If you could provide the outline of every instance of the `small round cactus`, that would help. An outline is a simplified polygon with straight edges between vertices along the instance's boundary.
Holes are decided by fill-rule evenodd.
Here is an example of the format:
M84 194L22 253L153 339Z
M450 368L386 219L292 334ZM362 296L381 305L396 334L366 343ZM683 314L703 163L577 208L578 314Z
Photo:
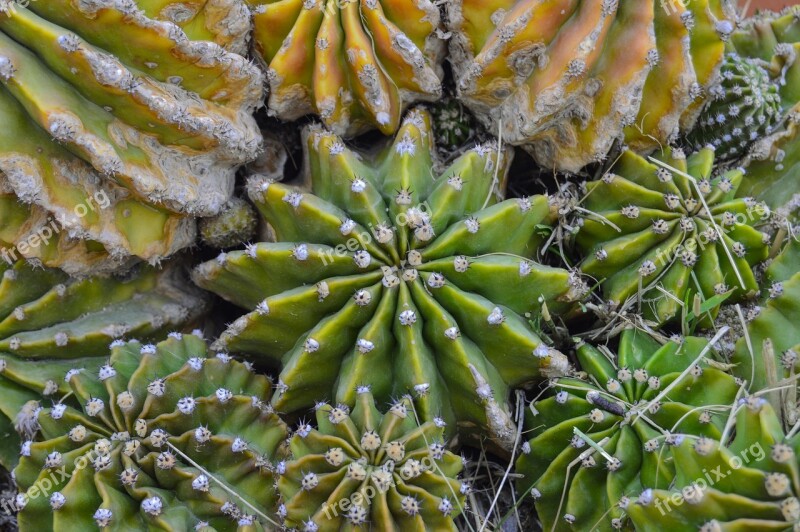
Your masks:
M248 245L245 250L226 253L194 270L194 280L201 286L253 311L235 321L218 339L219 348L248 353L283 366L273 403L277 410L296 413L322 399L353 405L357 385L370 384L378 401L410 393L423 420L441 416L451 427L489 436L504 448L513 446L514 430L506 402L511 387L525 385L544 375L561 375L568 367L566 356L542 343L522 315L537 314L545 303L553 313L565 312L584 294L585 286L576 274L534 262L541 238L540 229L555 218L546 196L502 200L510 154L494 145L481 145L461 155L440 177L432 177L434 140L428 113L416 110L409 114L393 143L376 155L349 150L337 136L317 128L306 132L311 191L257 178L249 180L250 197L275 233L277 242Z
M582 372L574 377L552 380L550 397L535 402L525 415L531 437L516 464L516 472L524 476L518 485L536 499L536 507L545 530L579 530L620 528L626 521L627 497L645 487L668 488L675 475L675 468L668 458L668 449L681 443L688 434L713 438L720 437L738 388L733 377L707 364L709 344L703 339L690 337L660 345L643 331L628 329L622 333L616 357L606 349L583 344L578 347L577 354Z
M360 529L383 530L458 530L452 520L463 512L468 486L456 478L463 466L461 459L445 449L443 425L432 420L419 425L410 397L405 397L393 403L384 415L378 410L368 387L359 387L353 412L345 405L320 404L316 406L317 429L303 423L298 427L290 442L292 458L278 466L281 471L278 487L283 502L278 509L287 526L299 530L311 531Z
M694 0L687 2L598 0L593 2L516 0L455 0L448 3L451 60L456 77L458 95L494 133L499 131L505 141L525 147L546 168L577 172L586 164L604 159L615 141L623 138L634 150L652 150L675 139L681 130L692 126L706 87L713 82L736 17L725 0Z
M457 100L453 98L449 98L430 107L433 120L433 127L436 138L437 147L447 153L455 151L465 146L476 134L478 124L470 112Z
M439 9L431 0L367 0L363 1L301 0L278 2L271 0L247 0L253 14L255 51L266 69L270 91L268 101L269 110L281 119L292 120L310 113L317 114L329 128L341 135L351 136L376 128L388 136L398 129L404 107L416 100L434 101L441 97L442 62L445 46L441 34Z
M21 532L47 530L59 532L105 528L136 530L154 529L185 530L211 528L218 530L261 530L271 522L277 497L274 488L272 459L278 459L288 430L269 405L271 382L225 354L211 355L202 337L175 333L158 345L115 341L106 364L94 371L76 369L66 374L71 393L36 411L37 437L22 444L15 477L21 491L19 521Z
M662 324L682 317L682 309L691 309L695 293L704 301L733 290L733 299L754 298L759 288L752 268L768 257L768 236L758 229L768 218L770 210L766 205L751 198L736 198L736 192L743 178L742 169L734 169L715 176L713 172L715 155L713 147L706 147L687 158L677 149L666 150L651 162L628 150L624 151L611 169L601 179L587 183L587 195L583 206L588 213L575 240L586 256L580 265L581 270L601 282L604 297L618 305L633 297L641 297L643 316ZM719 305L709 309L710 318L716 314Z
M800 525L800 463L797 457L800 444L797 437L785 433L781 426L781 421L769 403L763 398L751 396L739 400L735 422L728 434L736 434L729 440L689 436L669 450L676 472L674 485L666 489L645 489L628 503L628 512L637 530L644 532L667 530L697 530L705 532L719 532L725 530L797 530Z
M769 134L780 117L780 97L777 84L770 77L766 69L756 61L730 52L721 66L720 81L709 89L710 100L700 116L696 128L687 138L696 151L709 144L714 146L719 159L732 159L743 155L752 143Z
M254 237L258 222L255 210L245 199L233 197L216 217L202 219L199 223L199 230L201 238L206 245L219 249L223 249L242 245Z

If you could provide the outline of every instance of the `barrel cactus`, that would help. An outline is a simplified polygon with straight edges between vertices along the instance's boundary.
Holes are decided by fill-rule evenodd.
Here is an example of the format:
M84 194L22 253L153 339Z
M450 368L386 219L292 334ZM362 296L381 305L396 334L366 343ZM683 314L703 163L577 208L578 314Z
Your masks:
M253 13L255 52L265 66L270 90L268 105L271 112L281 119L292 120L310 113L316 114L337 134L351 136L369 129L378 129L385 134L393 134L399 126L404 107L416 100L436 101L441 95L442 59L445 46L441 34L439 10L431 0L380 0L352 1L318 0L247 0Z
M733 299L754 297L759 290L753 267L768 257L768 237L758 229L768 219L770 211L767 206L750 198L734 198L743 177L743 169L733 169L714 176L714 147L706 147L686 158L680 149L668 149L650 161L628 150L624 151L610 170L600 179L588 183L584 208L590 212L575 240L586 256L580 266L583 272L602 282L603 295L615 304L621 304L631 297L641 297L643 315L661 324L681 318L683 310L691 310L695 293L705 301L734 289ZM708 310L713 318L718 305Z
M499 132L506 141L527 147L542 166L575 172L588 163L603 159L616 139L624 138L634 150L651 150L674 139L681 129L692 125L706 89L714 80L736 17L725 0L701 0L685 2L603 0L598 2L515 0L458 0L448 3L450 44L459 95L494 132Z
M689 141L694 148L698 150L709 144L714 145L719 159L733 159L743 154L752 143L771 133L774 126L780 119L780 97L777 84L770 77L766 69L757 62L730 52L726 57L721 69L720 81L709 89L710 97L708 105L703 109L696 128L689 137Z
M630 527L627 519L628 497L647 488L668 488L675 477L675 468L669 459L669 449L680 444L688 434L719 439L739 388L733 377L709 365L709 344L703 339L688 337L661 345L641 331L629 329L622 333L616 357L604 348L581 344L576 351L582 372L574 377L556 379L551 382L552 395L533 404L526 416L531 438L524 446L516 465L517 473L523 475L518 485L536 499L536 508L545 530L609 530Z
M298 412L324 399L353 406L358 385L370 385L379 402L409 392L423 421L441 417L451 427L489 435L506 448L513 444L513 426L506 404L510 388L526 384L543 375L563 374L568 364L564 355L544 344L523 317L526 313L536 314L545 303L553 313L565 312L586 289L578 276L566 270L540 265L533 260L542 237L539 233L554 217L547 196L502 200L510 154L494 145L480 145L462 155L439 177L432 177L433 136L428 113L412 110L393 143L377 154L353 152L335 135L315 127L307 132L306 156L312 191L254 177L249 183L251 199L275 233L277 242L248 245L245 250L225 253L195 269L194 279L200 286L252 311L234 322L217 342L218 348L250 354L283 367L272 404L280 411Z
M797 437L783 431L780 419L766 400L755 396L749 396L736 405L735 425L726 435L734 437L721 441L717 438L686 436L680 444L671 448L670 452L676 470L675 483L670 489L646 490L627 506L637 531L654 532L664 530L697 530L708 532L727 530L792 531L800 527L800 471L797 455L800 446Z
M225 204L232 190L235 167L256 156L261 138L251 112L262 96L260 70L234 51L243 51L249 26L246 7L236 0L217 2L150 2L127 0L82 3L63 0L24 3L4 0L0 4L0 116L5 125L0 133L0 192L3 196L3 218L14 219L16 231L6 228L3 240L19 248L21 254L53 266L69 265L85 274L100 261L133 256L155 261L191 244L195 233L193 217L214 215ZM30 245L29 239L41 231L49 232L48 245Z
M66 393L68 386L63 380L64 374L73 367L85 367L93 370L103 365L110 341L131 336L147 339L158 338L189 325L201 315L206 306L204 298L183 279L176 264L159 271L149 267L141 268L124 276L104 278L69 279L61 271L35 268L21 261L12 266L0 262L0 430L4 436L0 451L0 463L9 468L16 462L17 437L12 427L16 422L18 411L29 401L35 401L43 397L50 401L58 393Z
M21 508L18 518L21 531L118 529L135 530L263 530L268 529L275 502L272 459L279 458L287 434L285 425L269 407L271 384L267 377L255 375L249 366L230 359L226 354L211 355L202 337L173 333L169 339L156 345L121 341L113 342L109 359L96 371L73 369L65 377L71 393L36 411L37 436L22 445L15 475L21 492L16 502Z
M359 387L353 411L343 405L319 404L316 408L317 429L302 423L290 440L291 459L279 465L281 472L277 486L283 501L279 509L287 527L308 531L331 531L367 528L374 530L457 530L453 521L464 509L468 485L456 479L463 466L461 459L445 449L444 427L431 421L420 424L410 398L406 396L394 402L385 414L378 410L368 387Z

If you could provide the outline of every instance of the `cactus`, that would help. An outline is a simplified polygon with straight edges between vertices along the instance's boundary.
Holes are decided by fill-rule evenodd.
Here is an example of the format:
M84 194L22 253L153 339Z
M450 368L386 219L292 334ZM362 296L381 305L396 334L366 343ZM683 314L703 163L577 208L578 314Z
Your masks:
M255 235L258 220L254 208L243 199L234 196L217 216L210 218L202 219L199 224L199 231L202 239L205 244L218 249L222 249L241 245L252 240Z
M194 270L195 283L251 311L234 322L218 339L219 348L249 354L283 366L273 403L277 410L293 412L308 408L322 398L352 406L357 385L370 385L379 402L408 392L414 395L418 413L425 422L439 416L453 427L489 436L506 449L513 445L513 426L506 404L509 390L545 375L561 374L568 366L564 355L544 344L522 317L527 313L537 314L545 303L553 314L566 312L586 289L576 274L532 261L542 237L539 232L554 216L545 196L502 200L510 154L494 145L481 145L461 155L439 178L432 178L433 136L428 113L415 110L408 115L394 142L377 154L358 153L346 148L338 137L317 128L307 131L306 155L312 191L254 178L248 183L251 199L276 234L276 242L249 245L245 250L226 253Z
M734 378L708 364L710 344L701 338L688 337L661 345L641 331L627 328L621 335L618 353L615 357L606 348L580 344L576 351L582 372L576 377L555 379L551 382L552 396L535 402L526 414L526 426L530 429L531 439L524 445L516 466L517 473L524 476L518 485L533 495L544 530L609 530L627 525L626 496L646 488L668 488L675 477L675 470L666 450L684 440L687 434L719 439L727 418L727 409L739 391Z
M580 266L582 271L601 282L604 296L615 304L621 304L637 294L641 298L643 315L662 324L681 317L683 312L692 309L695 294L705 301L733 290L733 300L754 297L759 289L752 267L768 257L767 236L757 229L767 218L770 212L767 206L750 198L733 199L743 178L743 171L737 168L713 177L714 149L708 146L687 158L677 149L668 150L650 162L628 150L624 151L609 172L601 179L588 183L584 208L594 214L588 214L575 241L586 256ZM711 318L716 315L718 304L708 309Z
M756 62L731 52L726 57L721 69L721 80L709 90L711 96L708 104L703 110L696 127L688 139L694 149L698 150L709 144L714 145L719 159L733 159L742 155L753 142L771 133L773 127L780 117L780 98L777 85L771 80L767 70Z
M406 396L394 402L384 415L378 410L368 387L359 387L354 408L321 404L316 407L317 430L303 422L292 437L290 443L291 459L278 466L283 470L277 484L283 502L278 509L288 528L309 531L334 531L367 528L374 530L457 530L452 519L462 513L468 486L456 478L462 467L462 460L445 449L443 425L430 421L420 424L410 398Z
M191 323L205 310L206 303L196 290L181 279L176 264L161 271L146 267L125 277L107 278L68 279L61 271L33 268L22 261L11 266L0 262L0 430L10 428L20 408L28 401L65 392L64 373L72 367L96 368L101 365L110 341L124 337L157 338ZM16 461L16 451L8 453L16 439L11 430L0 447L0 463L8 467Z
M350 136L375 128L389 136L398 129L404 107L416 100L435 101L441 97L443 71L441 65L444 48L439 21L439 12L433 1L381 0L339 1L330 0L247 0L253 13L255 52L265 65L270 91L268 102L270 111L281 119L292 120L314 112L337 134Z
M680 444L671 448L670 452L676 469L675 484L668 490L644 490L636 499L628 504L628 511L638 531L653 532L664 530L697 530L711 532L726 530L796 530L800 521L800 479L797 455L800 446L797 437L784 432L779 418L764 398L750 396L740 400L736 406L735 423L727 435L736 435L729 439L686 436Z
M150 12L161 5L160 15L181 19L190 34L219 40L223 45L241 49L247 23L245 6L232 0L216 2L158 3L123 0L84 4L62 0L21 3L5 0L0 3L0 116L5 125L0 136L0 192L30 206L29 218L11 244L26 243L29 235L53 222L54 232L61 232L57 245L39 246L23 255L56 267L72 260L85 273L95 262L93 252L114 259L133 256L155 261L193 243L195 231L192 216L211 216L220 210L231 194L235 166L256 156L261 138L251 112L261 96L261 73L244 58L211 41L193 40L174 22L150 18L138 4L145 4ZM86 241L86 251L72 241ZM199 11L191 18L192 4Z
M757 308L757 315L747 326L745 335L737 341L734 354L731 361L735 364L733 370L734 375L747 382L750 390L755 393L768 387L773 387L785 378L793 378L799 368L798 359L800 352L800 329L796 325L800 319L800 310L797 305L800 295L800 245L792 237L782 253L776 257L766 270L763 283L765 300L761 306Z
M616 139L624 139L633 150L651 150L674 139L680 130L692 126L704 91L714 80L736 17L724 0L704 0L685 2L603 0L594 2L519 0L458 0L448 3L451 54L460 98L486 123L490 131L500 133L505 141L526 147L543 167L575 172L590 162L603 160Z
M448 98L440 103L432 105L430 110L432 115L434 132L436 139L437 147L445 153L453 153L463 147L476 136L478 126L472 114L457 100L453 98Z
M112 343L110 356L97 372L73 370L65 375L71 394L35 411L37 437L22 444L19 464L14 471L20 489L18 522L21 531L114 529L137 530L157 529L170 530L266 530L276 501L271 460L280 457L282 443L287 435L286 427L269 406L271 383L266 377L255 375L249 366L230 359L226 354L210 355L202 337L172 333L169 339L156 345L117 341Z

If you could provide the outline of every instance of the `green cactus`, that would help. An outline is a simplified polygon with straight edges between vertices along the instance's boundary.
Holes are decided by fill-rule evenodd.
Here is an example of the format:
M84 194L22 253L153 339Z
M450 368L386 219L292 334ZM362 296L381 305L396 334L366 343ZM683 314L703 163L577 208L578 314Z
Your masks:
M148 339L162 337L172 330L177 330L196 320L206 307L205 299L181 278L179 269L174 264L161 271L147 267L123 277L105 278L69 279L61 271L36 268L20 262L12 266L0 262L0 434L5 435L0 450L0 463L10 468L16 461L15 441L19 440L11 427L19 410L29 401L65 392L69 384L63 382L63 374L72 367L85 367L92 371L103 363L109 341L132 336Z
M291 459L280 466L283 471L278 481L278 488L283 502L278 510L286 526L307 531L332 531L368 528L381 531L404 530L457 530L453 520L463 511L468 486L456 478L462 467L462 460L445 449L444 427L431 421L420 424L410 397L406 396L394 402L384 415L377 409L369 387L363 386L358 389L354 408L321 404L316 407L317 430L304 423L297 429L290 442Z
M439 10L431 0L371 0L357 1L317 0L246 0L253 13L255 51L265 65L270 91L268 102L270 111L281 119L292 120L310 113L316 114L337 134L350 136L375 128L388 135L393 134L399 126L404 107L416 100L435 101L442 96L441 80L443 76L441 62L445 46L441 34Z
M741 400L736 408L735 423L727 433L730 439L686 436L681 444L671 448L670 453L676 472L674 485L668 489L646 490L627 505L628 513L639 532L655 532L664 530L717 532L727 530L790 531L800 527L800 469L797 458L800 442L796 436L784 432L779 418L764 398L750 396Z
M777 84L772 81L766 69L754 61L731 52L726 57L721 68L720 81L710 88L710 100L700 116L697 126L687 139L696 151L709 144L714 145L719 159L734 159L743 154L752 143L771 133L774 126L780 118L780 98Z
M733 300L754 297L759 289L752 267L768 257L767 236L757 229L768 217L770 208L750 198L733 199L743 178L743 170L735 169L714 177L714 149L708 146L687 158L677 149L668 149L650 162L628 150L623 152L609 172L601 179L588 183L584 208L592 213L587 216L575 240L586 256L580 266L583 272L601 281L604 297L618 305L637 295L641 298L644 316L661 324L677 319L693 308L694 294L705 301L733 290ZM718 304L709 309L710 317L716 316Z
M623 138L633 150L652 150L675 139L680 129L691 127L702 102L701 96L716 77L728 36L734 29L735 15L725 0L695 0L688 2L599 0L594 2L521 0L458 0L448 3L450 47L459 96L493 132L500 131L504 140L527 148L543 167L575 172L590 162L604 159L615 140Z
M232 360L227 354L210 355L202 337L172 333L169 339L156 345L114 341L107 363L95 371L70 370L65 378L72 393L34 412L32 419L38 429L35 439L23 443L15 476L20 489L18 522L21 531L118 529L123 530L268 530L276 500L271 459L279 458L288 430L269 405L271 385L267 377L255 375L249 366Z
M627 329L622 333L616 357L603 347L596 348L584 343L578 346L577 355L582 371L577 377L555 379L551 383L553 395L535 402L526 414L526 424L532 438L524 445L515 470L524 477L519 482L520 487L533 495L544 530L595 530L630 529L626 511L627 496L647 488L668 488L675 477L675 469L666 450L680 443L689 434L719 439L739 387L733 377L709 365L709 345L704 339L689 337L661 345L641 331Z
M6 0L0 6L0 115L4 126L0 135L0 191L32 206L29 223L11 241L27 245L29 234L58 220L61 233L56 244L35 247L22 255L59 268L65 260L79 263L84 272L94 263L91 253L105 254L110 259L131 255L155 261L193 243L195 231L192 216L209 216L218 212L230 197L236 165L256 157L261 137L251 112L261 98L261 73L244 58L211 41L193 40L174 22L149 18L140 4L164 17L180 19L190 34L219 40L225 46L241 49L246 35L247 17L243 3L233 1L178 4L174 2L119 1L89 4L60 0L22 4ZM87 241L90 255L81 262L81 247L65 240Z
M249 181L250 198L276 234L276 243L250 244L244 251L227 252L195 269L195 283L252 312L236 320L221 336L216 345L231 352L244 352L283 366L273 403L277 410L293 412L308 408L322 398L352 406L358 385L371 385L378 401L410 392L423 421L441 417L454 429L490 436L503 447L513 446L513 426L506 403L510 387L522 386L543 375L563 374L568 365L565 356L544 344L522 317L539 311L545 303L554 314L567 311L586 289L574 272L540 265L533 260L542 237L538 232L554 218L545 196L502 200L510 154L494 145L481 145L461 155L439 178L432 178L433 136L428 113L414 110L407 116L394 142L378 153L357 153L347 148L337 136L315 128L307 132L306 156L312 192L255 177Z
M476 134L478 126L472 114L457 100L453 98L449 98L439 103L429 107L433 120L433 126L438 148L446 153L452 153L465 146Z
M258 221L255 209L244 199L234 197L228 202L220 213L216 217L202 219L199 223L199 230L201 238L206 245L219 249L224 249L241 245L252 240L255 235Z

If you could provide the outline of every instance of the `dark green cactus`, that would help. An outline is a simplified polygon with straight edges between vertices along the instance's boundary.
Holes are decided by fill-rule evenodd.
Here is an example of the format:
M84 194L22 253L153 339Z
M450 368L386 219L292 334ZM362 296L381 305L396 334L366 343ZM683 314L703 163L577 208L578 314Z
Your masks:
M623 152L609 172L601 179L587 184L587 194L583 207L590 212L577 236L577 244L587 256L580 265L580 270L602 282L603 296L618 305L633 297L641 297L643 315L661 324L678 319L692 308L695 293L704 301L733 290L733 300L754 297L759 288L752 267L767 258L769 238L757 228L769 217L770 208L750 198L734 199L744 173L738 168L714 176L714 149L707 147L687 158L677 149L667 150L651 162L627 150ZM718 308L711 308L711 316L715 315Z
M239 246L250 241L255 235L258 221L254 208L242 198L233 197L216 217L202 219L199 223L199 231L203 242L207 245L218 249L222 249Z
M343 405L320 404L316 406L317 430L304 423L299 427L290 441L291 459L280 466L283 471L277 484L283 501L279 511L288 527L306 531L332 531L365 529L387 531L416 530L457 531L453 519L463 512L468 485L456 479L462 468L462 460L445 449L444 426L430 421L420 424L416 416L411 398L407 396L394 402L384 415L378 410L368 387L359 387L353 411Z
M16 461L17 436L12 428L17 412L29 401L54 397L67 392L68 384L63 381L64 373L72 367L85 367L90 372L102 365L111 340L134 336L145 339L156 339L190 324L206 309L206 302L197 290L183 280L178 267L174 264L161 271L149 267L141 268L124 277L71 279L58 270L34 268L22 261L11 266L0 262L0 408L0 432L4 437L0 450L0 463L11 468Z
M774 125L779 121L781 114L780 96L778 90L778 84L771 79L767 70L756 61L733 53L727 54L720 70L720 81L709 89L710 99L700 116L695 129L688 137L689 142L696 151L709 144L715 147L718 159L732 159L741 156L752 143L771 133Z
M690 434L719 438L739 387L731 376L709 365L712 354L705 340L691 337L661 345L641 331L630 329L623 331L616 357L605 348L581 344L576 351L582 372L575 376L551 381L552 395L533 404L525 417L531 439L524 445L515 471L524 476L518 486L534 496L538 513L545 530L610 530L629 526L626 517L626 497L649 487L668 488L676 475L667 450Z
M436 143L438 148L447 152L452 152L466 145L475 135L479 126L470 111L454 98L448 98L443 101L430 106Z
M506 402L511 387L524 385L544 375L561 375L567 368L566 356L545 345L524 320L525 313L538 313L544 303L554 313L566 311L586 290L581 280L569 271L540 265L534 261L541 238L540 229L555 218L546 196L502 200L510 154L494 145L481 145L463 154L439 177L432 176L434 140L428 113L412 110L393 143L377 154L351 152L338 137L317 128L307 132L307 158L312 192L257 178L249 180L250 197L275 232L277 243L257 243L199 266L194 275L196 283L243 307L255 310L235 321L218 341L219 348L244 352L283 366L273 403L280 411L297 412L322 399L354 405L357 385L370 385L379 402L410 392L422 420L428 421L441 416L451 427L487 434L505 448L513 445L513 428Z
M254 374L249 366L233 360L226 354L210 355L202 336L172 333L169 339L156 345L118 341L113 342L109 359L96 371L73 369L64 377L71 393L32 413L38 430L34 439L23 443L15 476L21 492L18 519L21 531L114 529L119 530L269 530L276 500L272 463L287 435L286 427L268 405L272 389L269 379Z
M717 438L685 436L682 443L671 448L670 453L676 472L674 485L668 489L646 490L626 506L637 531L652 532L668 530L715 532L739 530L766 531L791 531L800 528L800 464L797 457L800 442L795 434L783 432L779 418L764 398L749 396L736 405L735 423L726 434L732 438L721 441Z

